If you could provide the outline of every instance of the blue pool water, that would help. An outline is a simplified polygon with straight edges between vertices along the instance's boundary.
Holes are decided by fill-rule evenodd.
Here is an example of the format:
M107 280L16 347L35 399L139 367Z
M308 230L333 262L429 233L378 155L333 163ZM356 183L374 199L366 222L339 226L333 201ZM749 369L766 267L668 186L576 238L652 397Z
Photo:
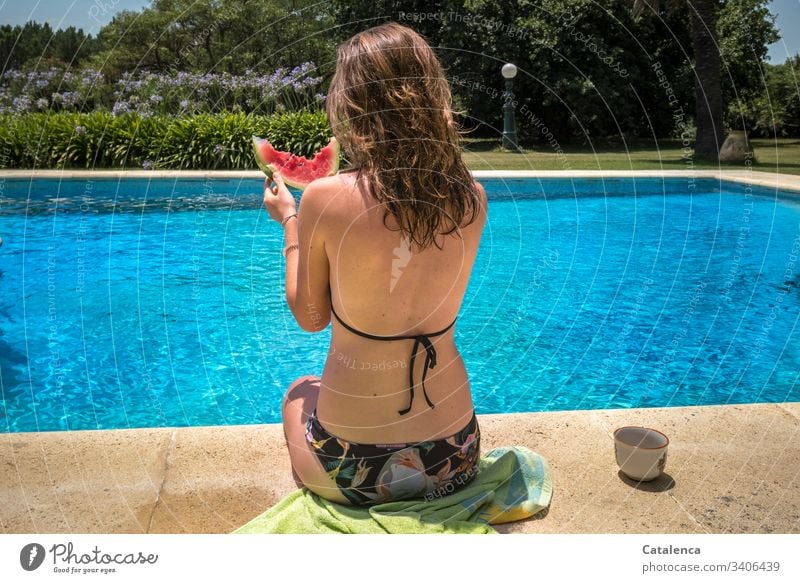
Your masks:
M800 401L800 196L711 180L663 179L484 179L490 199L490 216L456 329L456 339L466 362L478 413ZM261 208L260 180L3 180L0 194L0 385L0 432L278 422L281 396L296 376L321 373L331 329L315 335L303 332L293 320L284 300L280 229Z

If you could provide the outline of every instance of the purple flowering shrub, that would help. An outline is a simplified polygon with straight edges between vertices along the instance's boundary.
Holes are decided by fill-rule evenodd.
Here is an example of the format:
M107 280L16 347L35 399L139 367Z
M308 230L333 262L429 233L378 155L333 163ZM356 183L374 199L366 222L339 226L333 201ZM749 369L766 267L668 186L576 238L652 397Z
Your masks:
M100 100L104 90L104 83L102 74L92 70L77 72L66 70L62 67L52 66L46 70L25 72L12 69L4 71L0 79L0 114L17 114L35 111L69 111L94 109Z
M268 75L249 71L242 75L223 73L196 74L182 71L162 73L144 71L126 72L119 79L109 80L100 72L90 69L76 71L55 66L39 71L6 70L0 78L0 114L17 114L41 111L84 111L101 110L110 111L115 117L135 112L144 117L152 115L183 115L197 113L241 112L267 115L276 112L295 110L319 105L325 100L320 90L322 77L315 75L317 69L313 63L305 63L292 69L280 68Z
M5 71L0 78L0 167L35 168L58 168L67 167L243 169L255 168L250 136L268 137L279 148L310 156L327 142L331 133L323 110L325 97L321 92L321 77L315 76L316 68L311 62L291 69L280 68L267 76L250 71L240 76L225 73L147 72L126 73L111 82L100 72L88 68L78 72L57 66L41 71Z

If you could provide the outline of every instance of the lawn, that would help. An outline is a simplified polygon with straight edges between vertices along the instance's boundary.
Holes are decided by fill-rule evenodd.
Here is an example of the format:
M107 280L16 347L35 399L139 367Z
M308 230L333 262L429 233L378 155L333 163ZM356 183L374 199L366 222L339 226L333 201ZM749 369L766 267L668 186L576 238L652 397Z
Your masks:
M563 147L563 154L555 152L547 145L516 152L505 151L499 148L495 140L466 139L464 143L466 161L471 170L669 170L692 169L745 169L744 165L720 164L698 160L691 163L683 158L684 153L679 140L668 141L662 140L656 148L653 142L623 142L596 141L590 146ZM800 139L794 138L777 139L752 139L756 161L752 166L753 170L800 175Z

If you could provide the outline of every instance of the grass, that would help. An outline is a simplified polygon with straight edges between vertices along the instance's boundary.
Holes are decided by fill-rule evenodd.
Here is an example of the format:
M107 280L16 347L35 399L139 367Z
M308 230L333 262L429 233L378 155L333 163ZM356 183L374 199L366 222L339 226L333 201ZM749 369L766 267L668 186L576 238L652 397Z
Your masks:
M684 154L680 140L661 140L656 148L652 141L630 141L626 142L596 141L589 146L563 147L563 154L557 153L547 144L518 152L504 150L499 147L497 140L466 139L464 156L470 170L692 170L717 169L744 170L745 164L724 164L696 159L692 161L683 158ZM776 139L752 139L756 162L752 164L752 170L800 175L800 139L794 138Z

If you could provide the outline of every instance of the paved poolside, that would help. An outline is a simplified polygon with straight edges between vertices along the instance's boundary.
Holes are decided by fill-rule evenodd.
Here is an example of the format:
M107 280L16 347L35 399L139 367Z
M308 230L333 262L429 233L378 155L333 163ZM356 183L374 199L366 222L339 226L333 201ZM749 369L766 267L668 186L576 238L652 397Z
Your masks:
M553 496L548 514L499 528L504 532L547 533L800 533L800 403L781 403L668 408L626 409L491 415L480 416L484 451L499 445L523 444L546 457L552 470ZM226 533L252 519L295 488L280 425L234 426L1 434L0 443L0 524L6 533ZM638 484L621 475L614 461L612 430L621 425L647 425L664 431L671 439L665 474L653 482Z

